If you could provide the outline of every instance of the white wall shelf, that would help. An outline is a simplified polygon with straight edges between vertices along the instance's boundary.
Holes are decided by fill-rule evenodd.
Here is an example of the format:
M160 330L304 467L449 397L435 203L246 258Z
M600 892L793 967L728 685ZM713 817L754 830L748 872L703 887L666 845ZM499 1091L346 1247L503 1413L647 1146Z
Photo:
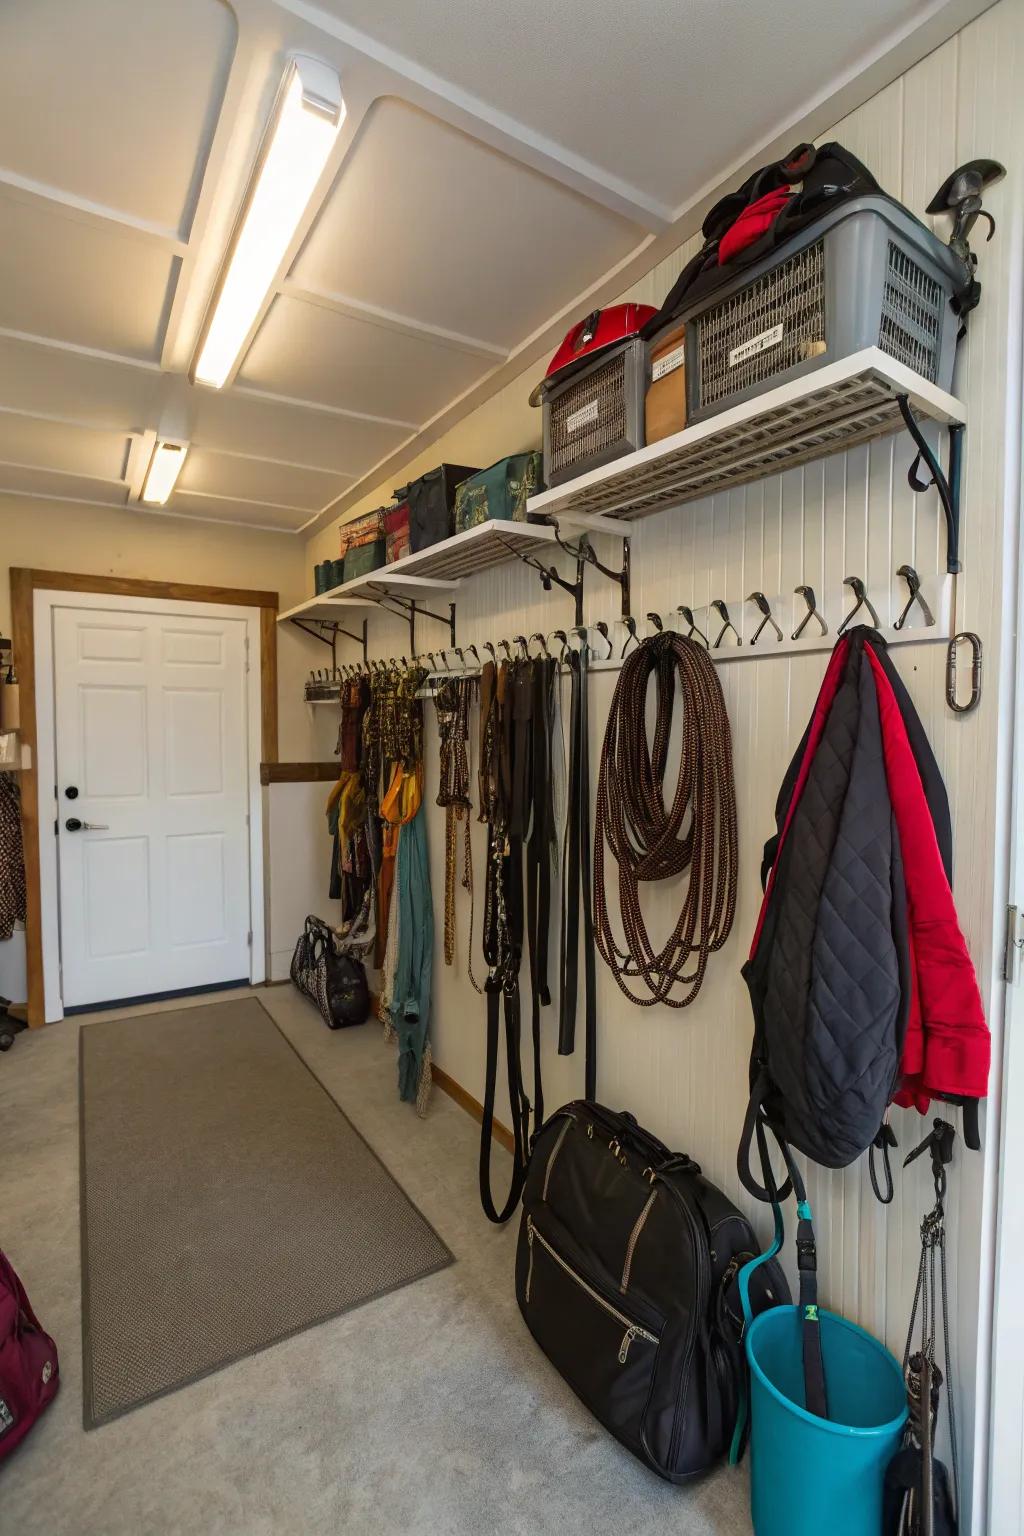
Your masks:
M950 426L962 425L967 418L964 405L874 347L827 366L529 499L528 512L557 517L568 525L601 515L627 522L833 454L901 429L903 423L897 396L906 395L915 417Z
M514 551L530 552L554 543L554 530L547 526L500 520L482 523L310 599L278 615L278 622L298 619L342 622L353 608L375 608L382 597L389 594L412 600L431 592L457 589L464 578L516 558Z

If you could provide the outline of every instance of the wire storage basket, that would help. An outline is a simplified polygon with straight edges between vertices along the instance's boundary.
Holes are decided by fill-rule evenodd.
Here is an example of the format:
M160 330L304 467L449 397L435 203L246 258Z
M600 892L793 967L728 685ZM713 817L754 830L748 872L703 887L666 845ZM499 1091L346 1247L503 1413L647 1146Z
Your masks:
M543 404L543 439L545 478L549 486L558 485L644 445L645 342L637 336L610 351L601 353L593 363L546 391Z
M689 421L701 420L796 377L868 347L876 347L942 389L950 389L959 321L949 302L964 281L964 272L957 256L909 212L884 197L870 196L851 200L801 230L797 236L742 273L687 316L686 366Z

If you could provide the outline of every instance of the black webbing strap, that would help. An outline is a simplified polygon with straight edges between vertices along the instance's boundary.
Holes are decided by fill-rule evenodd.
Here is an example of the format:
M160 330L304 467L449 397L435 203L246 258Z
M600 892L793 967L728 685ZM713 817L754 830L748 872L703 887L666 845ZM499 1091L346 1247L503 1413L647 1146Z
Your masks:
M485 1089L481 1125L479 1180L482 1207L488 1219L497 1224L507 1221L518 1205L527 1171L527 1141L530 1106L523 1090L521 1075L521 1050L518 984L513 994L504 990L498 977L489 977L485 987L487 1011L487 1035ZM491 1189L490 1156L493 1126L500 1024L499 995L503 996L507 1071L512 1112L513 1156L512 1181L507 1199L500 1212L496 1207Z
M821 1342L817 1288L817 1256L811 1209L803 1181L788 1144L769 1124L760 1105L764 1083L760 1077L753 1089L743 1129L737 1166L741 1182L754 1197L772 1204L778 1229L781 1222L781 1203L791 1190L796 1196L798 1221L796 1238L805 1404L808 1411L821 1418L828 1419L826 1384ZM785 1161L787 1180L779 1189L771 1164L767 1139L767 1130L771 1130ZM756 1138L764 1185L757 1184L750 1169L750 1150Z
M823 1419L828 1419L827 1393L821 1341L817 1285L817 1256L811 1209L803 1182L788 1144L777 1137L796 1198L798 1219L796 1239L805 1401L807 1411ZM763 1155L767 1164L767 1144L762 1130L761 1135Z
M583 915L586 1059L585 1064L585 1097L596 1098L596 953L593 921L588 709L588 652L585 646L567 656L571 679L568 788L568 822L563 874L563 899L560 944L560 979L559 1054L568 1055L574 1052L578 983L580 908Z

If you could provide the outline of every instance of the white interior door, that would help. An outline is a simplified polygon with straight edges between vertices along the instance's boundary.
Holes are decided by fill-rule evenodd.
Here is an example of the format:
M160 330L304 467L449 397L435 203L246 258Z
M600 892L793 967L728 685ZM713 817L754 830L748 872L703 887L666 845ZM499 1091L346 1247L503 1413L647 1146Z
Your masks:
M245 619L60 607L54 609L54 683L62 981L64 1006L72 1007L249 978L250 954L246 628Z

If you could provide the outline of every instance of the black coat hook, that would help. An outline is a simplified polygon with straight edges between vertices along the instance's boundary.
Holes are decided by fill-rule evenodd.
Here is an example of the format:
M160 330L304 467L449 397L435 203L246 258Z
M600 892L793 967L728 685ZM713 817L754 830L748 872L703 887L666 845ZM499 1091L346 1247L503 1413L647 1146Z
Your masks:
M610 638L607 622L599 621L594 626L602 636L608 646L607 656L603 659L610 659L613 653L613 644Z
M736 638L737 644L741 645L742 641L732 621L724 599L713 599L710 606L716 610L723 622L721 630L711 648L716 649L720 648L722 642L727 632L731 630Z
M770 624L775 631L778 643L782 641L784 633L772 614L769 601L763 592L756 590L749 595L747 602L753 602L762 615L762 619L749 643L752 647L756 644L766 625Z
M686 605L679 605L677 611L688 626L686 638L692 638L696 633L706 650L710 648L707 635L696 626L692 608Z
M846 630L862 607L866 608L875 628L879 628L879 620L877 612L868 597L865 585L861 578L854 576L845 577L843 584L850 587L857 599L855 606L840 625L837 631L837 637L841 636Z
M539 641L544 657L550 657L550 653L548 647L546 637L543 632L536 632L529 638L533 641Z
M901 564L896 573L906 581L909 591L908 600L893 626L897 631L902 630L914 603L918 603L923 613L926 625L930 626L935 624L934 616L921 591L921 581L915 569L908 564Z
M828 630L826 621L817 609L815 593L811 585L801 584L794 589L796 595L802 596L807 606L807 611L791 636L793 640L798 640L812 617L816 619L820 627L821 635L827 634Z
M652 611L647 613L646 617L648 622L652 624L658 633L662 633L664 628L661 616L657 613Z
M630 616L626 616L623 621L628 633L620 654L620 659L624 658L627 649L631 642L635 645L639 645L636 629L636 620Z
M564 662L569 649L569 642L567 634L565 630L557 629L553 633L554 638L560 640L562 648L560 657L560 661Z

